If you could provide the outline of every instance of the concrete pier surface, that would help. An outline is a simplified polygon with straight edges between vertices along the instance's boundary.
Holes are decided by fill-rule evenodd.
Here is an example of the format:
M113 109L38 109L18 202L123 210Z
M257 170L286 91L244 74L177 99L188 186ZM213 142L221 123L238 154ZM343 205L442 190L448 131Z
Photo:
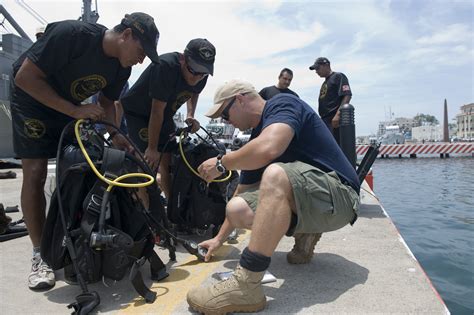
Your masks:
M310 263L305 265L289 265L286 260L286 254L293 247L293 238L283 237L273 257L269 270L278 280L264 285L264 291L267 297L267 307L260 314L388 314L392 313L431 314L449 314L448 310L421 267L412 254L385 211L368 186L364 184L361 194L362 203L359 218L355 224L330 233L325 233L316 247L316 255ZM193 314L184 297L191 287L215 283L217 273L232 270L238 262L241 252L248 243L251 231L240 231L237 244L225 244L210 263L197 262L197 258L178 248L177 262L169 262L167 253L160 249L156 249L160 256L167 265L170 276L161 282L152 283L149 277L149 270L147 266L142 267L145 281L158 296L154 304L147 304L136 293L127 279L114 283L110 280L89 285L90 290L95 290L100 294L101 303L94 311L99 313L136 314ZM29 237L24 237L0 243L0 314L67 314L72 312L65 307L80 293L80 287L66 284L63 279L62 271L57 271L57 285L49 291L35 292L28 290L27 283L32 249ZM21 169L11 169L17 173L17 179L0 179L0 202L7 206L19 205L22 176ZM21 218L21 212L9 214L15 220ZM52 188L48 181L46 191L49 196ZM52 167L48 176L49 181L55 171Z

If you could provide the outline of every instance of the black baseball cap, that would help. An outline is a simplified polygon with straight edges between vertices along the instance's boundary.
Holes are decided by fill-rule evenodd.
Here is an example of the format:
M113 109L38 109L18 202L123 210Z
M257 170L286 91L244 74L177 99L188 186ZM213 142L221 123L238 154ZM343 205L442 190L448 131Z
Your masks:
M159 58L156 49L159 37L159 32L154 22L154 19L149 15L145 13L139 12L134 12L136 13L126 14L124 18L122 19L121 24L125 25L126 27L131 28L134 35L139 38L141 44L146 55L152 62L157 63L159 62Z
M194 71L202 73L208 73L213 75L214 64L216 51L214 45L210 43L207 39L197 38L190 41L187 45L184 52L185 59L188 64Z
M315 60L314 64L309 67L310 70L315 70L317 65L331 64L330 63L330 61L325 57L319 57Z

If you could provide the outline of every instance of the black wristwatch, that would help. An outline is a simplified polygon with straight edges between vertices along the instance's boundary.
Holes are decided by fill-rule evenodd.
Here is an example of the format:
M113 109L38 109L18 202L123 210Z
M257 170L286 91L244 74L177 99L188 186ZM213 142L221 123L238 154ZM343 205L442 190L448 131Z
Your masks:
M222 163L222 159L223 155L221 154L220 153L217 157L216 165L216 169L221 173L225 173L227 170L223 164Z

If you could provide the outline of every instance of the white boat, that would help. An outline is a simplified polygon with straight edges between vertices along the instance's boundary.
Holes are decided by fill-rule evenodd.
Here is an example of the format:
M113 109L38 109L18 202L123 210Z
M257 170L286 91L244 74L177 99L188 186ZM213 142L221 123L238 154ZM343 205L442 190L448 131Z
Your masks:
M240 131L240 129L235 137L234 137L232 145L232 150L237 150L247 143L249 141L251 134L252 129L246 129L248 130Z
M230 148L232 144L234 139L235 127L221 118L217 118L215 119L211 119L205 128L211 135L218 142L223 144L226 148Z
M379 138L379 142L382 142L380 143L386 145L393 144L401 144L405 143L405 139L404 135L400 132L400 129L398 125L393 125L389 126L385 126L385 133L381 136Z

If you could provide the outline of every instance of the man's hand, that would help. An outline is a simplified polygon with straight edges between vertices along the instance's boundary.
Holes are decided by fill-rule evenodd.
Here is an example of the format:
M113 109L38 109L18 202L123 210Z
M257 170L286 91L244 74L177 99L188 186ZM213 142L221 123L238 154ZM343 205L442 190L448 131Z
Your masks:
M204 261L207 262L211 259L213 253L221 247L223 243L219 241L215 236L214 238L204 241L198 244L199 246L207 249L208 250Z
M332 127L335 128L339 128L340 118L340 113L338 110L336 114L333 118L331 122Z
M144 157L146 162L147 162L152 170L155 171L157 170L159 166L159 162L161 154L155 149L148 147L147 146Z
M97 104L86 104L78 106L74 106L74 108L70 115L72 117L75 119L91 119L95 121L102 120L105 116L105 112L103 108L99 105Z
M188 126L192 124L191 133L195 133L195 132L199 131L200 127L200 125L199 121L194 118L190 117L186 119L185 122Z
M133 147L125 138L122 134L119 133L115 135L112 140L114 147L116 147L118 149L127 151L128 153L132 153L134 152L134 148Z
M205 181L209 182L216 178L220 176L221 174L216 168L217 157L213 158L211 158L205 161L198 167L198 171L200 175Z

